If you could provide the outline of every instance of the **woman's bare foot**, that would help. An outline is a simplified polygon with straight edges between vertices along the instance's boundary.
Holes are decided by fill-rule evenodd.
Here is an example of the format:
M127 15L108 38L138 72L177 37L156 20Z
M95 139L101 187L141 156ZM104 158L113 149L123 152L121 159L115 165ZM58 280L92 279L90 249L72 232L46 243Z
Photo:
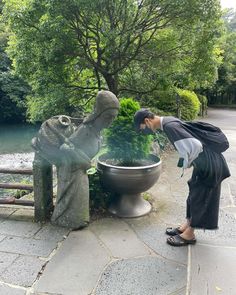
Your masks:
M176 228L174 227L168 227L166 230L166 234L170 236L179 235L185 232L190 226L189 223L190 225L188 218L185 222Z
M191 240L195 239L194 229L189 226L184 230L185 231L181 234L180 235L181 237L187 240Z
M187 220L177 228L182 232L184 232L188 227L189 229L189 221Z

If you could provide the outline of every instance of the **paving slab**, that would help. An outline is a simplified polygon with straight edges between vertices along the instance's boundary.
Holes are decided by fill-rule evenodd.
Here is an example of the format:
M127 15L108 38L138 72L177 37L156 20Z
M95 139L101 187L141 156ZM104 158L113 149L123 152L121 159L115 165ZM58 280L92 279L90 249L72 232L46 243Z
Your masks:
M236 206L232 207L226 207L222 209L223 211L234 216L236 219Z
M162 222L174 225L177 225L181 223L185 220L186 213L186 209L185 204L182 204L182 202L167 201L167 200L163 198L159 198L156 202L155 204L156 208L156 217L160 220L162 220Z
M172 247L166 243L167 236L165 232L167 225L163 223L161 224L155 224L155 223L147 225L145 223L145 219L143 220L140 219L139 222L135 220L130 221L130 225L133 227L139 238L141 240L145 243L157 254L169 260L175 261L181 264L187 264L188 251L186 247Z
M149 251L147 246L139 240L134 232L127 223L120 219L116 218L107 218L92 223L90 227L94 234L99 237L99 238L105 245L109 250L112 256L116 258L128 258L140 256L150 255L150 251Z
M226 179L226 181L223 181L221 187L220 205L220 207L224 207L231 206L233 205L231 196L230 192L230 188L229 183Z
M4 221L4 219L5 219L17 210L15 208L11 208L2 206L0 206L0 222Z
M91 293L97 282L101 273L110 260L110 257L108 253L100 243L94 234L89 229L85 229L81 231L71 232L67 238L48 264L39 280L35 286L35 292L48 293L67 295L87 295Z
M227 180L231 183L233 183L234 179L235 181L236 175L236 161L230 161L232 162L227 162L231 173L231 177L228 179ZM235 146L235 151L233 152L231 150L231 154L232 153L236 153L236 144Z
M235 205L236 207L236 177L233 184L232 183L228 184L230 185L231 196L232 194L233 205ZM235 174L236 176L236 171Z
M176 217L181 218L181 222L185 216L185 205L188 194L188 188L184 191L183 186L184 184L187 188L186 184L187 182L187 178L186 181L180 180L182 184L178 184L178 180L176 180L176 184L170 184L169 182L170 188L170 190L168 194L158 194L158 192L153 191L153 196L156 201L155 204L157 204L157 212L162 215L164 214L164 218L172 218L172 216L175 224L176 222ZM180 186L182 186L182 191L174 188L175 185ZM176 215L173 215L173 211L175 207L176 209ZM161 186L166 185L168 185L162 183Z
M0 275L1 280L7 283L21 286L28 287L32 286L32 285L36 279L45 262L41 260L36 257L30 256L25 256L21 255L16 259L15 259L13 263Z
M236 183L229 183L230 187L231 193L235 198L236 196Z
M222 247L216 247L196 244L194 247L191 247L191 278L192 278L190 283L191 291L189 295L220 295L232 295L236 294L236 284L235 280L236 276L236 248Z
M219 229L217 230L205 230L207 231L200 230L196 230L196 235L198 242L198 243L205 244L209 244L221 246L236 246L236 219L234 215L230 213L228 213L221 209L220 211L219 218Z
M132 219L106 219L97 221L91 224L89 228L82 231L73 232L64 240L70 231L47 224L43 226L32 223L33 212L31 208L0 208L0 279L13 284L19 284L23 286L30 286L36 280L36 289L32 291L32 295L82 295L95 294L95 286L97 285L96 295L184 295L187 275L187 247L178 248L172 247L166 244L165 230L167 226L174 226L182 222L185 216L185 202L188 192L187 180L191 177L191 169L187 170L181 179L181 169L176 167L179 154L172 152L163 161L163 169L159 180L149 191L152 195L153 210L148 216ZM219 231L196 231L198 242L194 247L189 247L192 251L192 283L198 292L190 295L211 295L220 294L235 295L226 285L230 286L235 276L235 270L231 268L235 265L236 231L235 205L236 201L236 141L235 130L225 130L229 137L231 146L225 154L228 161L232 176L223 182L221 206L225 207L220 212ZM0 283L0 295L25 295L25 290L12 288ZM41 260L36 256L47 257L59 245L57 251L48 263L42 275L36 278L45 260ZM211 280L211 276L217 278L217 282ZM209 293L204 293L207 284ZM215 124L218 125L218 117Z
M162 199L170 201L179 202L177 203L184 202L184 204L187 197L189 189L188 188L187 182L191 175L191 169L185 171L184 177L181 177L182 172L176 165L178 158L177 153L171 152L167 160L166 165L163 165L163 170L160 177L156 183L149 191L154 197L154 201L156 198L157 200ZM174 163L169 163L172 158L174 159Z
M173 175L173 179L170 179L170 186L171 194L175 201L179 203L185 204L187 198L189 193L189 188L187 182L191 177L192 173L192 169L189 169L185 171L183 176L181 176L182 171L180 170L176 170L176 173L174 177Z
M5 270L6 269L12 264L14 260L16 260L17 256L18 257L20 256L17 254L10 253L0 252L0 277L1 275Z
M171 197L171 188L168 179L168 177L165 172L162 172L159 179L158 180L153 187L152 186L149 190L150 193L158 197L157 198L163 195Z
M45 257L49 256L52 251L57 247L57 243L55 241L45 240L38 240L29 238L13 237L7 237L2 241L0 243L0 251L4 252L17 253L17 254L30 255L36 256Z
M232 206L230 207L226 207L222 208L222 211L229 214L236 215L236 206Z
M26 291L22 289L15 288L5 285L0 284L0 294L3 295L26 295Z
M40 230L41 226L38 224L30 222L22 221L9 220L5 220L5 221L1 223L0 230L0 234L7 235L25 237L32 237L36 232Z
M8 217L8 220L25 221L32 222L34 221L34 209L32 208L25 208L21 209L18 209L12 214Z
M60 241L64 240L67 235L69 234L70 230L66 228L56 226L49 224L47 224L43 226L42 227L34 236L35 239L47 240L51 240L59 242Z
M178 265L156 257L144 257L133 259L121 260L111 263L106 269L102 276L95 293L97 295L162 295L166 295L171 294L175 291L182 290L186 283L186 267Z
M182 288L181 289L167 295L185 295L186 293L186 286L185 286Z
M31 292L26 294L29 295L63 295L60 293L61 294L51 293L46 292L48 293L40 293L42 292L38 293L39 292L36 293L32 292L34 293ZM77 295L76 293L75 295ZM88 295L90 295L89 293Z

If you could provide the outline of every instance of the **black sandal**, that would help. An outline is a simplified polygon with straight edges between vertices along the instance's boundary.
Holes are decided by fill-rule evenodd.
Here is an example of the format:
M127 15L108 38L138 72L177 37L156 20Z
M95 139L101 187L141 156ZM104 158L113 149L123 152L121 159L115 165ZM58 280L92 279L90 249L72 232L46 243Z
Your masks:
M183 238L179 235L174 235L176 236L172 236L168 238L167 239L167 243L170 245L178 247L181 246L193 245L195 244L197 240L195 238L190 240L187 240Z
M166 229L166 234L170 236L173 236L178 235L183 233L184 232L180 231L179 227L175 228L169 227L167 228Z

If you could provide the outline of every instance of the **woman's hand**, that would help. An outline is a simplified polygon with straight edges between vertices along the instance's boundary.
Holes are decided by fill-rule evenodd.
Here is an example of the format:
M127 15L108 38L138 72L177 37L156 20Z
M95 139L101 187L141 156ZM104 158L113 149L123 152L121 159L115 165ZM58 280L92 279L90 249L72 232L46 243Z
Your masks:
M65 153L71 157L71 162L81 166L79 167L85 170L89 169L91 166L91 161L89 157L82 151L78 149L76 149L74 145L70 142L68 141L60 146L60 150L64 151Z

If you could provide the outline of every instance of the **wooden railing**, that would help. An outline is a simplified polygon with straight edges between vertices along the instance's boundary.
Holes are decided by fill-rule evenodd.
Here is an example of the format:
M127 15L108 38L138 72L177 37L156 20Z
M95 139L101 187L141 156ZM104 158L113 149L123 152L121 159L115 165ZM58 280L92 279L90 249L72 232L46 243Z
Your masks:
M20 174L31 175L33 174L33 170L30 168L26 169L28 168L22 169L17 169L5 168L1 168L0 166L0 173L11 174Z
M10 196L11 197L1 198L0 199L0 204L18 205L29 206L34 206L34 201L17 199L17 198ZM15 183L0 183L0 188L9 189L15 189L26 190L30 192L34 191L33 190L33 185L29 184ZM0 173L5 174L16 174L29 175L33 175L33 170L31 169L20 169L4 168L0 168Z

